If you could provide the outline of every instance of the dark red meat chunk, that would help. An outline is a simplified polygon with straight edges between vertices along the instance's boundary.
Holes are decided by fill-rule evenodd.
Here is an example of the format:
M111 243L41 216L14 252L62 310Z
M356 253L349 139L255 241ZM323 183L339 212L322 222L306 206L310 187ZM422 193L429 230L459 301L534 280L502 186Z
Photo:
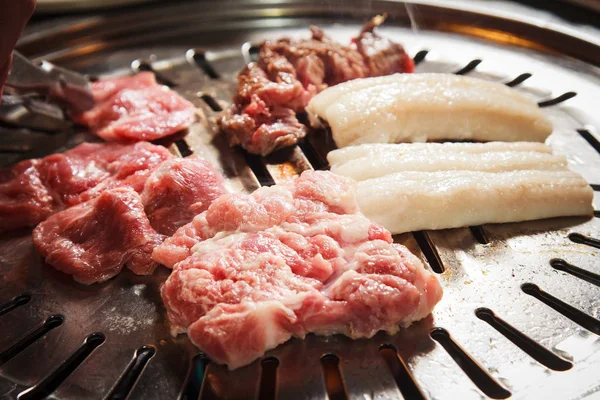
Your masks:
M220 128L227 136L231 146L240 145L251 153L266 155L278 149L292 145L306 135L306 127L297 121L296 113L301 112L315 94L330 86L353 79L403 72L414 72L414 64L401 45L377 34L374 29L383 22L383 17L376 17L364 26L358 37L354 38L348 47L330 39L317 27L310 27L312 34L310 39L293 40L288 38L264 42L260 47L258 61L247 66L238 74L238 91L231 107L223 113L218 121Z
M79 282L87 284L104 281L118 274L125 265L136 274L145 275L152 273L158 264L151 259L152 250L164 239L151 226L145 213L140 196L130 188L118 188L105 191L96 198L57 213L38 225L34 230L33 235L34 244L46 262L61 271L71 275Z

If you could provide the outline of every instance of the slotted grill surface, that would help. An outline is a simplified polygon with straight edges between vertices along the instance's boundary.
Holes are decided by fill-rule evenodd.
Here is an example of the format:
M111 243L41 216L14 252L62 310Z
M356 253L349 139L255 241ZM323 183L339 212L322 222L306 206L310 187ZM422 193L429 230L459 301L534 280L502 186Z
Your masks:
M232 372L200 356L185 336L171 337L158 289L170 272L163 268L147 278L125 272L107 283L85 287L42 263L32 246L29 230L5 235L0 244L0 376L0 394L7 398L33 399L48 396L58 399L138 398L143 399L195 398L210 399L278 398L282 399L407 398L583 398L598 392L600 281L597 259L600 224L597 219L561 218L551 220L403 234L394 239L408 247L435 271L444 288L444 298L430 317L393 336L379 334L372 339L352 341L342 336L297 338L267 353L264 359ZM298 146L263 159L229 147L215 129L215 116L227 106L235 89L235 75L253 53L251 44L263 38L284 35L306 35L305 20L299 19L270 19L258 28L270 27L279 29L237 32L231 24L221 28L235 32L214 31L211 37L170 39L170 46L144 42L148 30L114 48L106 33L97 27L90 28L104 43L99 53L83 46L50 51L49 59L96 74L123 74L142 69L155 70L160 80L197 105L202 115L186 137L171 147L177 154L199 154L223 169L231 190L249 192L264 184L278 183L311 168L327 169L325 154L334 145L326 132L314 132ZM570 168L580 173L592 184L600 184L600 151L593 126L597 126L593 100L600 76L595 69L570 59L501 46L444 33L418 32L387 26L381 32L403 42L418 62L417 72L453 72L504 82L539 100L554 122L555 130L550 142L555 152L567 156ZM48 152L48 148L27 153L43 135L29 131L16 156L13 142L3 156L5 162ZM358 21L335 27L315 20L337 39L346 41L360 29ZM85 135L59 134L47 140L55 146L72 146ZM401 5L381 2L390 12Z

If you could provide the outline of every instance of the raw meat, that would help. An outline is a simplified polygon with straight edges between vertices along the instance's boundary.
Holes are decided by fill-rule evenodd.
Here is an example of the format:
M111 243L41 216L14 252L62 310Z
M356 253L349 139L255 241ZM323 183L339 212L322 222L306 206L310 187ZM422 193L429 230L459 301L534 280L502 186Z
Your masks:
M109 189L120 186L127 186L139 192L153 169L172 156L166 148L146 143L131 145L95 143L85 143L63 153L55 154L39 159L23 161L10 168L0 172L0 232L20 227L33 226L59 210L91 199Z
M401 45L380 36L373 29L384 21L382 17L376 17L364 27L358 37L354 38L348 47L329 39L320 28L311 26L312 39L293 40L288 38L264 42L260 47L258 61L247 66L238 74L238 92L233 104L219 119L220 128L229 138L230 145L240 145L250 152L265 155L284 147L292 145L306 135L306 127L297 121L296 113L303 112L308 102L314 95L330 86L353 79L371 76L377 76L400 72L414 72L414 64Z
M86 284L105 281L119 273L124 265L137 274L142 275L151 274L158 264L152 260L151 255L153 248L162 242L163 237L154 231L144 211L140 196L130 188L118 188L105 191L96 198L57 213L38 225L33 232L34 244L46 262L61 271L72 275L76 281Z
M551 148L541 143L525 142L504 143L500 142L491 142L487 143L442 143L410 144L368 144L348 147L330 152L328 156L331 172L350 177L358 181L384 176L395 172L410 171L422 171L433 172L441 170L467 170L491 172L497 172L532 169L547 170L564 170L568 164L565 157L551 154Z
M358 212L353 186L348 184L347 180L331 174L313 173L305 173L294 183L259 188L250 195L234 193L225 195L215 200L205 213L199 214L188 224L181 228L154 251L153 256L155 260L170 268L180 261L191 255L191 250L194 245L225 231L255 232L267 229L287 221L310 221L313 215L329 212L342 214Z
M194 216L206 210L215 199L226 192L223 177L206 161L197 157L187 157L189 158L168 160L159 166L146 181L142 194L142 201L151 224L156 231L162 234L170 236L180 227L192 221Z
M439 283L405 247L392 243L391 234L357 212L353 181L325 172L306 172L293 183L269 188L257 195L228 195L220 197L204 214L204 230L197 216L195 229L199 235L188 256L177 263L161 291L175 333L187 329L190 339L214 361L226 364L232 369L248 364L272 348L294 336L302 337L309 332L326 335L341 333L353 338L371 337L380 330L394 332L429 314L442 295ZM210 223L208 216L214 207L221 207L220 224L226 230L213 234L216 220Z
M564 216L592 215L593 190L580 174L569 171L565 157L551 154L551 148L540 143L497 143L447 143L367 145L354 146L332 152L329 159L334 172L358 180L358 201L361 211L371 220L382 225L393 233L432 229L444 229L491 223L514 222Z
M447 140L504 141L530 141L543 142L552 131L552 124L533 100L500 83L451 74L426 73L422 74L398 74L382 77L358 79L329 88L313 98L307 107L312 126L319 126L327 122L338 148L365 143L390 143Z
M195 121L195 106L167 87L156 84L153 74L146 72L134 77L118 78L93 83L92 88L97 105L89 111L72 117L78 122L87 126L102 138L108 141L150 141L174 134L190 126Z
M0 233L22 227L32 226L45 219L57 210L58 206L51 193L41 180L38 168L41 160L28 160L19 163L9 169L0 171Z

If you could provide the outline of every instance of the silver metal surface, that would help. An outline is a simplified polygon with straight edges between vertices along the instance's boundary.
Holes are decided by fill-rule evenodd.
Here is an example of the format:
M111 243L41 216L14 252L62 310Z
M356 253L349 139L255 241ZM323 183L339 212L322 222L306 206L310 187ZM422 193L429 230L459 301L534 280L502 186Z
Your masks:
M168 272L165 268L146 278L125 271L109 282L87 287L43 264L33 248L29 231L11 232L0 239L0 305L22 294L29 294L32 300L0 315L0 396L11 399L48 376L79 348L87 335L100 331L106 338L49 396L58 399L103 399L125 373L137 349L148 344L156 349L129 395L133 399L164 399L196 397L201 383L201 398L245 399L268 393L263 387L275 384L279 399L321 399L330 398L377 399L417 398L419 394L432 399L479 399L509 391L513 398L581 399L594 397L599 391L600 342L598 337L600 322L600 286L552 267L550 261L557 258L599 275L598 249L569 240L571 232L600 239L599 219L561 218L535 222L483 226L490 243L480 244L469 228L427 232L445 272L438 274L445 296L431 316L394 336L380 334L370 340L353 341L340 336L293 339L266 354L279 360L276 381L263 374L260 361L232 372L221 366L191 361L197 352L184 335L172 339L158 291ZM348 41L367 17L384 9L397 16L380 31L405 44L411 56L429 49L416 71L457 72L476 58L483 61L469 75L507 83L525 72L533 75L516 89L541 101L576 91L575 98L544 108L556 126L549 142L556 153L567 155L570 168L582 174L591 184L600 184L600 154L587 142L597 138L600 73L596 67L557 53L539 51L548 38L527 42L498 30L516 26L497 19L490 30L482 21L491 21L466 12L442 14L461 18L446 21L446 32L428 30L426 22L416 31L393 24L407 24L405 5L394 2L370 2L370 8L357 8L351 19L349 3L324 7L255 5L251 20L239 18L239 12L206 11L222 20L205 25L191 22L200 12L190 5L139 12L132 27L110 21L67 29L46 38L25 38L23 45L33 55L88 73L112 75L128 73L146 59L157 73L201 110L204 115L174 152L188 148L222 168L233 191L252 191L262 183L279 182L308 168L324 168L319 159L332 142L324 132L314 132L303 145L263 160L227 147L223 138L216 134L214 120L218 113L206 95L225 108L235 90L235 74L244 64L243 43L286 35L307 35L306 23L318 23L337 40ZM540 360L558 357L574 365L566 371L552 370L533 358L488 323L476 316L475 311L483 306L549 351ZM1 355L52 315L62 315L65 321L7 360ZM568 309L566 317L520 287L529 282L587 315L588 319ZM429 335L435 327L444 328L468 356L460 361L474 379L462 370L444 346ZM86 138L84 134L58 136L41 151L54 152ZM383 343L394 346L411 375L403 374L400 361L385 359L378 350ZM411 233L395 237L428 264L426 256ZM337 354L343 386L332 369L323 369L320 357L326 354ZM201 53L220 77L213 80L194 60ZM423 21L432 20L434 8L418 8L411 10ZM17 157L41 153L32 139ZM561 36L565 47L582 44ZM5 153L14 161L14 152Z

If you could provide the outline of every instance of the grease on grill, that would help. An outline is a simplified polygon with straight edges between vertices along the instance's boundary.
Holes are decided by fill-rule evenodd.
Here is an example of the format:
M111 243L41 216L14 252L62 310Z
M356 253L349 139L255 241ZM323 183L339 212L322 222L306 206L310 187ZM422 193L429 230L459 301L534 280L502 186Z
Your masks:
M421 249L429 264L432 270L437 273L440 274L444 272L445 268L436 248L428 234L424 231L416 231L418 232L413 232L413 236Z
M56 315L48 318L44 323L28 333L9 347L0 353L0 366L12 359L12 358L31 345L55 328L59 327L63 323L64 319L62 316Z
M539 288L538 286L532 283L524 283L521 287L525 293L534 297L569 319L596 334L600 336L600 320L597 319L570 305L548 293Z
M269 357L261 360L261 373L259 387L259 392L258 399L263 400L275 400L277 397L277 371L279 364L279 360L274 357Z
M564 360L509 324L501 318L497 317L493 311L487 308L478 308L475 312L476 316L490 325L509 340L534 359L543 365L553 370L560 371L565 371L570 369L573 365L568 361Z
M597 248L600 248L600 240L583 235L579 233L572 233L568 235L568 237L571 241L580 244L582 244Z
M585 129L580 129L576 131L598 152L600 152L600 142L592 133ZM592 188L597 191L599 190L600 185L595 185L591 184Z
M550 264L554 269L568 273L572 275L600 287L600 275L594 273L583 269L568 263L564 260L560 259L554 259L550 261Z
M426 399L413 377L405 363L399 356L395 347L389 344L385 344L380 347L379 352L387 364L390 371L393 376L400 391L405 399L417 399L415 400Z
M514 87L519 85L534 75L530 74L532 73L523 73L515 78L509 82L505 83L505 85L510 87Z
M482 226L470 226L469 228L471 232L479 244L489 244L489 239L486 232L485 231Z
M572 98L576 96L578 94L575 92L567 92L555 98L539 102L538 101L538 106L542 108L545 107L552 106L563 102Z
M327 393L330 400L347 400L348 398L347 391L344 383L339 364L339 358L333 354L327 354L321 357L321 363L323 371Z
M458 71L455 72L456 75L465 75L470 72L474 70L482 61L481 59L475 59L471 61L470 61L467 65Z
M6 303L0 306L0 316L1 316L13 310L30 302L31 298L30 294L20 294L12 299Z
M194 63L202 69L206 75L207 75L212 79L219 79L220 75L216 71L210 62L207 60L205 52L202 50L189 49L186 55L194 61Z
M133 358L122 375L119 379L106 398L106 400L117 400L126 399L136 384L146 366L156 352L155 348L151 346L143 346L136 350Z
M444 348L457 364L473 382L478 388L488 396L495 399L504 399L509 397L511 393L499 384L495 379L491 377L485 369L481 366L464 350L453 340L448 331L443 328L436 328L431 331L430 336L444 347Z
M81 363L98 347L105 341L105 336L101 333L93 333L86 338L81 346L53 371L41 381L30 388L22 392L17 396L18 400L35 400L45 398L58 388L63 381L76 370Z

